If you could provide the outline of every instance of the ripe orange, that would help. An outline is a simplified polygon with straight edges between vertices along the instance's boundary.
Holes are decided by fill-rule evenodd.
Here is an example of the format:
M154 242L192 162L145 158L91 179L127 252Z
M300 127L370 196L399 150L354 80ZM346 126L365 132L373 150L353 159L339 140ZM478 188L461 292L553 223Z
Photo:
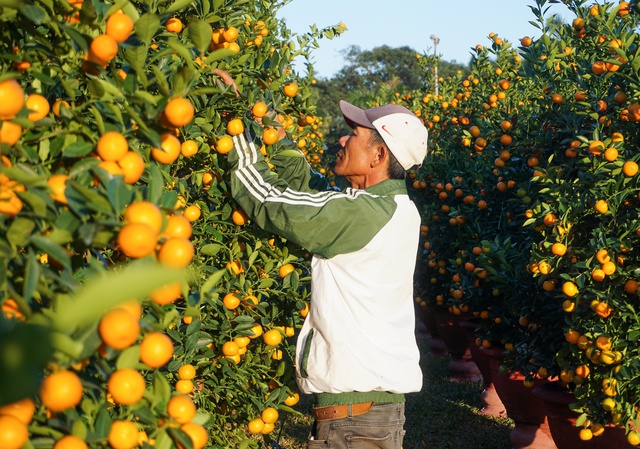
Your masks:
M273 128L266 128L263 132L262 139L265 145L271 145L277 143L279 139L279 133L277 129Z
M85 441L75 436L71 435L66 435L61 438L54 443L53 449L89 449Z
M296 270L295 269L293 265L289 263L282 265L279 269L279 275L284 278L285 277L289 274Z
M20 449L25 445L29 438L28 430L25 424L13 416L9 415L0 415L0 446L4 449Z
M101 34L94 38L90 46L90 50L91 54L99 60L104 62L108 62L112 60L117 55L118 49L118 43L113 37L106 34Z
M63 100L57 99L52 106L52 112L53 112L55 116L59 117L61 114L61 108L63 108L69 110L70 106L68 102Z
M17 81L13 79L10 79L0 82L0 120L8 120L14 118L22 108L25 102L23 89Z
M40 389L40 398L44 406L53 412L60 412L78 405L82 399L83 391L82 383L79 377L72 371L65 370L50 374L43 380Z
M0 142L5 143L11 146L15 145L19 141L22 134L22 128L19 124L7 121L4 121L0 127Z
M238 345L233 341L226 341L222 346L221 350L224 355L228 357L232 357L238 354L240 349Z
M122 252L129 257L134 258L141 258L152 254L156 247L158 235L150 226L144 223L129 223L122 227L118 234L117 241L119 247Z
M567 281L563 283L562 289L563 293L567 296L572 297L576 296L578 293L578 289L575 283L574 283L570 281Z
M170 100L167 104L164 111L164 116L171 125L175 127L181 127L187 125L194 117L195 110L191 102L187 99L181 97L177 97Z
M190 364L186 364L179 367L178 371L178 375L181 380L190 380L196 377L196 371L194 366Z
M118 164L124 175L124 181L128 184L133 184L137 182L143 174L145 167L144 159L137 153L133 151L128 151L123 158L118 161Z
M283 88L284 94L288 97L292 98L295 97L298 92L298 88L297 84L293 83L287 83Z
M182 143L181 148L181 153L183 157L191 157L197 154L198 150L198 145L195 141L191 140L187 140Z
M192 380L184 379L182 379L176 382L176 391L183 394L189 394L193 392L194 390L194 385Z
M254 335L249 336L250 339L254 339L259 337L263 334L263 330L262 326L258 323L255 323L251 330L253 334Z
M153 291L150 295L151 300L155 303L162 306L172 303L178 299L182 296L182 285L180 281L177 281L163 286Z
M131 18L120 10L109 17L106 24L106 34L112 37L117 43L121 43L127 40L134 28L134 24Z
M163 366L171 360L174 350L173 343L168 335L158 332L152 332L145 336L140 345L140 358L141 362L152 368L158 368Z
M592 275L591 276L594 281L600 282L604 280L605 278L605 272L601 269L597 268L592 271Z
M561 243L557 242L552 245L551 250L553 254L559 256L563 256L566 252L567 249L565 245Z
M231 26L223 32L223 36L225 41L230 43L235 42L238 38L239 34L237 28Z
M138 445L139 432L136 424L130 421L117 420L112 422L108 437L108 441L112 448L113 449L131 449Z
M638 172L639 168L637 163L633 161L628 161L624 163L622 170L625 175L626 176L630 177L635 176Z
M227 136L222 136L217 142L216 147L216 151L221 154L226 154L230 152L233 148L233 141L231 137Z
M162 244L158 253L158 261L165 266L177 268L185 268L193 259L195 252L194 246L188 239L182 238L169 238Z
M193 422L189 422L184 424L179 428L182 430L191 438L193 449L203 449L206 445L208 441L209 436L207 430L201 425Z
M265 425L264 421L260 418L256 418L248 422L248 429L251 434L257 434L261 432Z
M614 262L610 261L603 263L602 265L602 269L605 275L609 275L613 274L616 270L616 266Z
M137 339L140 332L140 325L138 320L130 313L123 309L117 308L106 313L101 320L98 329L101 339L106 345L118 350L124 349L132 345Z
M199 206L195 205L191 205L184 210L183 214L186 219L190 222L193 222L197 220L201 215L201 211Z
M610 255L608 253L607 249L603 248L599 250L598 250L595 256L597 261L602 264L603 264L610 261L611 259Z
M229 293L224 296L223 301L224 306L229 310L233 310L237 308L240 304L240 299L232 293Z
M298 403L300 399L300 395L296 392L291 393L293 394L288 395L288 397L284 400L284 404L291 407Z
M191 421L195 417L196 411L196 407L193 401L189 396L182 394L178 394L173 396L172 396L167 405L167 410L168 414L172 419L181 424L184 424Z
M637 280L631 279L630 279L625 282L624 288L626 293L633 294L637 292L640 287L640 285Z
M581 428L579 432L579 436L580 440L587 441L592 439L593 435L592 431L588 428Z
M524 36L521 40L520 42L522 47L529 47L532 43L532 38L528 36Z
M239 209L232 211L232 220L236 225L241 226L245 225L248 221L249 219L245 212Z
M35 404L33 400L29 398L24 398L24 399L8 404L4 405L0 407L0 415L10 415L15 417L21 422L26 425L30 423L33 417L35 410Z
M158 234L160 232L163 222L163 214L158 206L148 201L137 201L127 206L122 219L129 224L135 223L148 225L154 233Z
M165 24L167 31L174 33L179 33L182 31L183 27L181 20L175 17L171 17L173 18L168 19L166 23Z
M162 233L160 237L169 238L180 238L189 239L192 234L192 228L191 224L187 218L182 215L175 214L168 217L167 224Z
M282 338L282 333L277 329L271 329L263 334L263 339L265 343L266 344L270 346L275 346L279 345L282 341L283 337Z
M126 155L129 150L127 139L120 133L115 131L109 131L102 135L98 141L97 144L96 150L101 159L105 161L119 161Z
M601 199L601 200L596 201L595 207L596 211L602 214L605 214L608 210L609 209L608 205L606 201Z
M277 420L279 415L277 409L276 409L272 407L267 407L262 411L261 416L261 418L263 422L267 424L272 423L273 423Z
M31 111L28 115L28 119L34 122L40 120L48 115L50 108L49 103L45 97L39 94L30 94L26 100L26 108Z
M151 150L151 156L156 161L163 164L171 164L177 160L181 153L181 144L177 137L169 133L164 133L160 136L161 140L161 148L153 147Z
M627 440L629 444L633 446L637 446L640 445L640 434L638 431L632 430L627 435Z
M132 299L118 304L114 309L121 309L126 311L130 313L135 319L139 320L142 315L142 306L140 302L136 299Z
M136 403L143 397L146 387L145 379L137 370L129 368L125 368L114 371L109 378L107 385L107 390L111 395L114 401L119 404L128 405Z
M227 133L232 136L238 135L244 132L244 125L241 119L237 118L230 120L227 125Z
M260 118L264 116L267 112L268 111L268 107L264 102L258 101L253 106L251 111L254 116L258 118Z

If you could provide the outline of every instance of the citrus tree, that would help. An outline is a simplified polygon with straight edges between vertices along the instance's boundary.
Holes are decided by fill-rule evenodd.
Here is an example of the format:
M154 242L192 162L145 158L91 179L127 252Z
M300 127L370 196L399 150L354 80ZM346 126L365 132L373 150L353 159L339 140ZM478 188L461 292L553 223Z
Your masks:
M294 57L305 57L321 36L331 38L345 30L343 24L295 37L275 14L284 3L237 0L137 2L8 0L0 2L0 155L0 285L3 388L0 394L0 446L5 447L185 447L258 447L260 434L268 440L280 416L298 401L292 367L293 339L309 306L307 255L291 244L255 228L230 197L225 153L231 150L231 137L249 128L268 158L287 147L291 140L278 141L280 125L295 135L312 163L318 163L323 144L309 90L313 77L301 78L290 67ZM309 150L300 143L308 133Z

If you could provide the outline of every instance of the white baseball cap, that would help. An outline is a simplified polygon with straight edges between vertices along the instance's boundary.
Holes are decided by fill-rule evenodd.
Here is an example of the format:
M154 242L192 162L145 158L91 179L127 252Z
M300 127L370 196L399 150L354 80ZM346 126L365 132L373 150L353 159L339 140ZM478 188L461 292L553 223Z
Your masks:
M352 128L356 125L377 130L392 153L405 170L410 170L413 166L422 164L427 152L428 131L419 118L403 106L391 104L364 110L345 101L341 100L339 106L347 124Z

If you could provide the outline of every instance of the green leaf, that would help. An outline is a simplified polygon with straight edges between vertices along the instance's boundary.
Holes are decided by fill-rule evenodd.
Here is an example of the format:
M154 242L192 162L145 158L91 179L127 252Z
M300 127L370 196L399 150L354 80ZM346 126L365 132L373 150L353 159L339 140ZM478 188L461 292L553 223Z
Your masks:
M211 275L204 283L201 288L201 292L205 293L211 291L217 285L227 272L227 269L221 269Z
M166 10L164 10L165 13L169 13L182 10L183 9L190 5L193 1L194 0L177 0L169 6Z
M109 200L114 211L121 211L132 201L134 193L128 184L125 183L121 177L114 177L107 185L107 192Z
M38 25L42 24L45 20L49 18L49 17L46 11L38 5L30 4L26 4L20 8L21 13L28 19L34 23Z
M145 46L138 46L134 47L130 47L125 50L124 55L126 62L137 72L144 72L144 68L146 63L148 52L148 48Z
M154 162L150 165L149 172L150 175L148 185L149 185L147 193L148 193L148 200L157 205L164 191L164 182L162 174L158 164Z
M152 390L154 395L155 403L162 402L166 403L170 398L172 389L169 383L164 375L160 372L156 370L152 386Z
M63 157L70 158L75 158L82 157L87 155L93 151L94 146L91 142L85 141L77 141L67 146L63 149Z
M60 24L61 29L72 39L73 43L77 45L83 52L87 52L89 48L87 41L84 37L73 28L65 25L64 24ZM72 86L67 86L70 88Z
M201 54L205 52L211 42L212 38L212 28L210 24L202 20L196 20L191 22L187 28L187 31L190 39L194 44L198 50Z
M56 243L48 237L41 236L36 234L31 236L30 240L34 245L45 253L47 253L49 257L54 259L67 269L71 269L71 263L70 258L68 254L65 249Z
M85 283L82 289L76 292L71 301L60 305L55 311L54 320L55 328L65 331L70 332L77 327L81 327L96 322L105 311L122 302L135 298L141 298L147 295L152 291L168 283L183 280L184 272L154 264L150 264L145 261L140 261L131 264L121 271L109 273L100 277L95 277Z
M155 34L160 27L160 19L158 15L151 13L145 13L136 21L134 26L134 30L138 38L148 47Z
M100 410L97 415L94 429L97 436L107 439L112 422L109 414L107 410L107 403L105 402L100 408Z
M130 368L135 369L139 363L140 357L140 345L134 345L122 351L119 355L116 362L116 368L119 369Z
M219 252L222 247L222 245L218 244L207 244L199 248L199 252L204 255L207 256L215 256Z
M29 218L17 217L13 221L7 232L7 239L13 246L17 247L21 247L25 246L28 241L29 237L33 232L35 228L35 222Z
M25 272L25 276L22 295L25 302L29 302L33 297L34 292L37 290L41 273L41 264L37 260L32 250L30 248L27 260Z
M83 208L86 208L109 215L114 214L109 201L99 193L94 190L84 186L73 180L67 180L67 187L65 192L70 206L79 206Z

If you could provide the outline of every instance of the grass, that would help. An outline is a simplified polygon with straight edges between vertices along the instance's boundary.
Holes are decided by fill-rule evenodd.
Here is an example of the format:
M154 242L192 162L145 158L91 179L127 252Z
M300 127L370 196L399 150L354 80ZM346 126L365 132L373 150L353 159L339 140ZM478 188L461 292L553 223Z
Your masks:
M407 395L405 414L406 416L404 449L442 449L471 447L475 449L508 449L512 447L509 441L509 433L513 426L513 421L506 417L500 418L487 417L478 413L482 405L480 398L482 382L467 382L463 383L450 381L448 368L449 358L436 358L429 352L427 335L421 332L418 335L418 342L421 352L421 362L424 378L421 392ZM281 448L294 449L306 449L307 436L312 423L311 412L312 398L305 394L296 408L304 415L298 416L287 415L281 418L282 424L272 436Z

